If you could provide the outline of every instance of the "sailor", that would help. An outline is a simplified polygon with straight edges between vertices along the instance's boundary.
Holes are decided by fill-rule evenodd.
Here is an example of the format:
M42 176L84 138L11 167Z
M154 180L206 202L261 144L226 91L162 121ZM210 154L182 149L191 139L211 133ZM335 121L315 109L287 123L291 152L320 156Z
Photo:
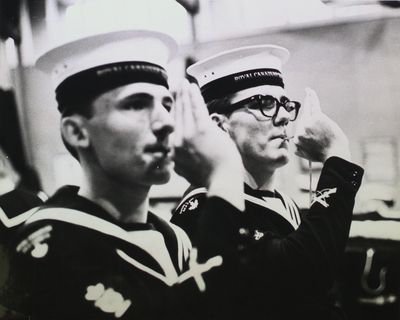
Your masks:
M43 192L35 192L24 186L20 175L13 166L9 158L0 147L0 245L6 246L16 227L23 223L31 214L37 206L41 205L46 198Z
M194 162L198 156L203 162L195 171L183 166L177 170L192 183L205 183L217 201L230 203L237 210L244 210L244 200L239 198L244 183L240 173L242 166L240 156L234 145L209 119L206 108L192 108L177 101L176 124L170 112L175 106L168 84L166 65L176 50L176 42L164 33L141 30L124 30L89 36L56 47L39 58L36 67L52 76L56 89L56 97L61 115L61 134L65 146L79 162L83 173L82 186L66 186L61 188L25 222L11 245L6 283L2 286L0 303L33 319L189 319L200 314L190 308L199 302L193 298L207 289L203 274L223 264L220 256L215 256L201 264L197 260L197 252L182 229L160 218L149 210L149 191L152 185L166 183L172 173L174 144L177 151L176 159L179 168L179 156ZM229 195L221 186L225 182L220 178L236 168L236 181L231 181L238 191L236 196ZM181 99L199 99L201 93L187 83L178 94ZM225 150L213 152L216 142L226 145ZM171 135L175 127L180 141L172 141ZM188 154L182 147L189 143L192 151Z
M218 125L236 144L243 160L244 170L246 208L244 213L233 214L231 209L221 206L217 215L212 216L202 210L209 200L206 187L200 185L192 186L177 208L171 221L182 227L199 247L205 258L219 252L224 258L225 264L221 269L211 271L209 275L214 286L210 300L210 313L217 317L284 319L302 318L307 319L329 319L340 315L329 301L328 292L333 280L338 262L343 253L349 230L355 195L360 185L363 170L351 162L347 138L338 125L321 111L316 93L308 88L301 119L295 139L298 155L308 160L322 162L323 166L315 197L307 216L302 217L295 202L283 192L277 189L274 180L278 170L290 161L289 143L292 138L290 128L298 118L301 104L290 99L285 92L282 67L289 57L289 52L284 48L272 45L257 45L226 51L200 61L189 67L187 73L197 80L211 117Z

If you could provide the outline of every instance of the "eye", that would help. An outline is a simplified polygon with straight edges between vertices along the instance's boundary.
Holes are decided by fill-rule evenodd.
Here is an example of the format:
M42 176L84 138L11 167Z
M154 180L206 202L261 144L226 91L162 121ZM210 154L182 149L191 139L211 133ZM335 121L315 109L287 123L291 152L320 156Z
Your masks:
M296 107L297 103L293 101L286 101L284 105L286 110L289 112L290 112L296 109Z
M164 99L162 102L163 105L165 109L169 112L171 112L172 109L174 105L174 101L170 99Z
M152 106L152 101L148 99L132 99L123 104L123 109L128 110L141 110L146 109Z
M259 96L253 96L249 98L244 100L243 102L246 102L243 104L246 104L249 109L256 110L260 109L261 101Z
M261 104L263 110L270 110L275 109L276 105L276 101L274 97L270 96L262 96L260 100L260 104Z

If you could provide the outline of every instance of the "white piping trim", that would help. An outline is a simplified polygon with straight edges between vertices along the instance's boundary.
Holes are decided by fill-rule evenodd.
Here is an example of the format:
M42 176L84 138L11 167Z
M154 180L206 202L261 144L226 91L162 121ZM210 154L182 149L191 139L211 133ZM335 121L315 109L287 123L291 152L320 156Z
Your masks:
M178 226L174 225L171 222L170 225L174 230L175 231L178 244L178 256L179 258L178 262L180 270L181 272L183 269L183 262L187 260L189 256L189 253L192 247L191 242L189 238L185 232Z
M295 220L297 224L296 230L297 229L301 222L301 220L298 209L294 202L291 198L284 194L280 192L279 193L282 197L284 201L286 206L290 209L291 213L293 213L293 217Z
M38 207L33 208L25 212L20 214L17 216L12 218L8 218L6 214L2 208L0 206L0 219L3 224L8 228L14 227L26 221L34 212L38 210Z
M245 200L249 201L256 204L269 209L277 213L278 214L288 222L296 229L298 228L298 227L295 222L296 221L292 221L281 214L275 210L276 209L268 205L268 202L258 198L252 196L247 194L244 195Z
M176 208L180 208L181 205L187 200L191 197L197 194L203 193L207 193L208 192L207 188L203 187L199 188L194 189L187 194L180 202Z
M135 245L142 249L155 259L165 272L169 269L163 267L158 259L142 246L129 236L129 231L126 230L105 220L77 210L66 208L57 208L46 208L38 211L25 222L27 224L37 221L44 220L53 220L65 222L76 225L82 226L99 232L105 234L110 235ZM170 256L170 263L173 264Z
M175 283L177 282L178 278L176 275L176 279L170 279L167 277L161 274L146 266L129 256L121 250L120 249L116 249L117 254L123 259L137 268L147 273L160 280L169 286L171 286Z

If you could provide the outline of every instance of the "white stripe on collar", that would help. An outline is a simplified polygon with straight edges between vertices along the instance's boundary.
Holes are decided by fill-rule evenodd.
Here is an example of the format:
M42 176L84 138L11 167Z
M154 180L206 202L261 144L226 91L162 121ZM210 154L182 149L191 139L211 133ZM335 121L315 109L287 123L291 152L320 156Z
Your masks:
M123 259L127 262L139 269L147 273L160 280L169 286L171 286L178 282L178 276L176 275L175 277L163 275L144 265L138 261L134 259L121 250L120 249L116 249L117 254Z
M283 193L279 192L284 201L284 203L286 207L292 214L297 226L298 227L295 227L296 230L299 226L301 222L300 214L296 205L292 199Z
M33 208L12 218L9 218L2 208L0 206L0 221L8 228L14 227L24 222L34 213L38 210L38 207Z
M178 260L179 258L178 264L181 271L183 270L183 263L189 258L189 254L192 248L192 245L190 240L186 233L180 227L175 225L171 223L170 225L174 230L176 234L178 243Z
M144 250L154 258L161 266L167 279L170 278L176 278L178 275L173 264L168 250L165 243L163 235L159 232L155 230L138 230L136 231L128 231L130 242L138 246Z
M177 272L175 269L169 254L165 255L155 255L155 250L148 247L149 242L145 245L143 241L138 241L137 236L132 236L136 231L128 231L112 223L98 217L77 210L66 208L57 208L45 208L38 211L25 222L27 224L42 220L55 220L85 227L99 232L108 235L115 237L137 246L144 250L156 260L163 270L166 278L173 278L177 276ZM153 230L149 230L151 231L160 235L160 236L157 240L161 253L163 249L168 253L164 240L164 238L160 232Z
M265 200L260 199L247 194L244 195L245 200L266 208L267 208L275 212L281 216L292 225L294 229L298 229L298 225L296 222L296 220L291 218L290 211L284 207L283 202L279 199L272 198L268 198Z

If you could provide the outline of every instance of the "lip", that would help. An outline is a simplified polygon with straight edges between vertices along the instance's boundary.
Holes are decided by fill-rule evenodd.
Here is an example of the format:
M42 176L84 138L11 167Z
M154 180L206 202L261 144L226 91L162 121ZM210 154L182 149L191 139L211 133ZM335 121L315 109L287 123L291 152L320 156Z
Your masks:
M145 148L145 152L152 153L161 153L166 155L172 151L172 148L170 147L169 146L156 144L157 145L152 145Z
M275 135L271 137L271 140L278 139L287 140L288 138L287 134L277 134L279 135Z

